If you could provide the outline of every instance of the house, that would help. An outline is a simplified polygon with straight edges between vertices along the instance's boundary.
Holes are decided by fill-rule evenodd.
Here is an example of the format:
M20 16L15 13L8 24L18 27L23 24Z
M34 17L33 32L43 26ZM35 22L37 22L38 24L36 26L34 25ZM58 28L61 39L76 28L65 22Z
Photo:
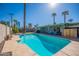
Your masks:
M64 32L61 34L64 35L66 37L78 38L79 36L79 25L74 25L76 26L69 26L64 28Z

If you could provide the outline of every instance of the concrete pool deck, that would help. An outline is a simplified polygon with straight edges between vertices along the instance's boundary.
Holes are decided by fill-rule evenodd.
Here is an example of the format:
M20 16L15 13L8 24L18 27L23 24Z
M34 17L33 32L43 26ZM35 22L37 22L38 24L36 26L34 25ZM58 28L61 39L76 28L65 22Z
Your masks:
M5 42L2 52L2 53L7 52L12 52L12 56L39 56L33 51L32 50L32 49L27 46L23 44L19 44L18 45L17 40L21 39L17 36L19 35L13 35L12 39ZM55 56L79 56L79 42L74 41L70 41L72 42L70 43L65 47L55 54Z
M55 56L79 56L79 42L74 41L70 41L72 42L70 43L65 47L55 54Z
M17 36L13 35L13 38L10 40L6 41L2 51L2 53L6 52L10 52L11 51L13 56L31 56L38 55L32 51L29 47L24 45L25 44L18 44L16 40L19 40L19 37L16 35Z

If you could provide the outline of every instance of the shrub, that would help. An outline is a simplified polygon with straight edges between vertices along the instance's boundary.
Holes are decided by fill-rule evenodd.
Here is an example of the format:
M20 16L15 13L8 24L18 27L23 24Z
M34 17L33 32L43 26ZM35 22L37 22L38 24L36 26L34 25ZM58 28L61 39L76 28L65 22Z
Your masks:
M12 27L13 34L14 33L19 33L19 29L16 27Z

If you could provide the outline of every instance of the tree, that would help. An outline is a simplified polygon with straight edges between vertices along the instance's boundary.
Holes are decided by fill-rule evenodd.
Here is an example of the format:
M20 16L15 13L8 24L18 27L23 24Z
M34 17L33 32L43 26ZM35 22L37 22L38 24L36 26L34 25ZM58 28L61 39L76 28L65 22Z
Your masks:
M36 28L34 29L38 30L38 24L37 24L33 26Z
M52 13L53 19L53 24L56 24L55 20L56 14L57 13Z
M19 22L15 19L13 20L14 22L14 27L18 26L17 25L17 22Z
M40 30L39 25L37 24L35 25L34 26L35 31Z
M30 22L28 25L28 30L31 31L32 31L32 24Z
M5 25L9 26L9 22L7 21L2 21L4 20L0 21L0 23ZM7 24L7 22L8 22L8 23Z
M13 34L14 33L19 33L19 31L17 27L15 26L16 27L12 27Z
M19 22L15 19L13 20L14 22L12 29L12 30L14 33L18 33L19 31L18 26Z
M55 21L56 13L52 13L53 18L53 22L54 26L53 24L53 30L55 30L55 26L56 22Z
M64 17L64 23L66 27L66 16L69 15L69 11L67 10L68 11L63 11L62 14Z
M17 25L18 29L20 29L20 22L18 20Z
M71 22L74 20L72 19L67 20L70 22Z
M9 13L10 17L11 17L10 22L10 39L12 36L12 29L13 17L14 14L13 13Z
M24 3L24 34L26 31L26 3Z

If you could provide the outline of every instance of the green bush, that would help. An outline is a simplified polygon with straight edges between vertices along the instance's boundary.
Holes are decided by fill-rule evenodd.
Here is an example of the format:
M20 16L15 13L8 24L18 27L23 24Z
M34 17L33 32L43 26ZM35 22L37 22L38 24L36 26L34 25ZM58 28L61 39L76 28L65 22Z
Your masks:
M13 34L14 33L19 33L19 29L16 27L12 27Z

